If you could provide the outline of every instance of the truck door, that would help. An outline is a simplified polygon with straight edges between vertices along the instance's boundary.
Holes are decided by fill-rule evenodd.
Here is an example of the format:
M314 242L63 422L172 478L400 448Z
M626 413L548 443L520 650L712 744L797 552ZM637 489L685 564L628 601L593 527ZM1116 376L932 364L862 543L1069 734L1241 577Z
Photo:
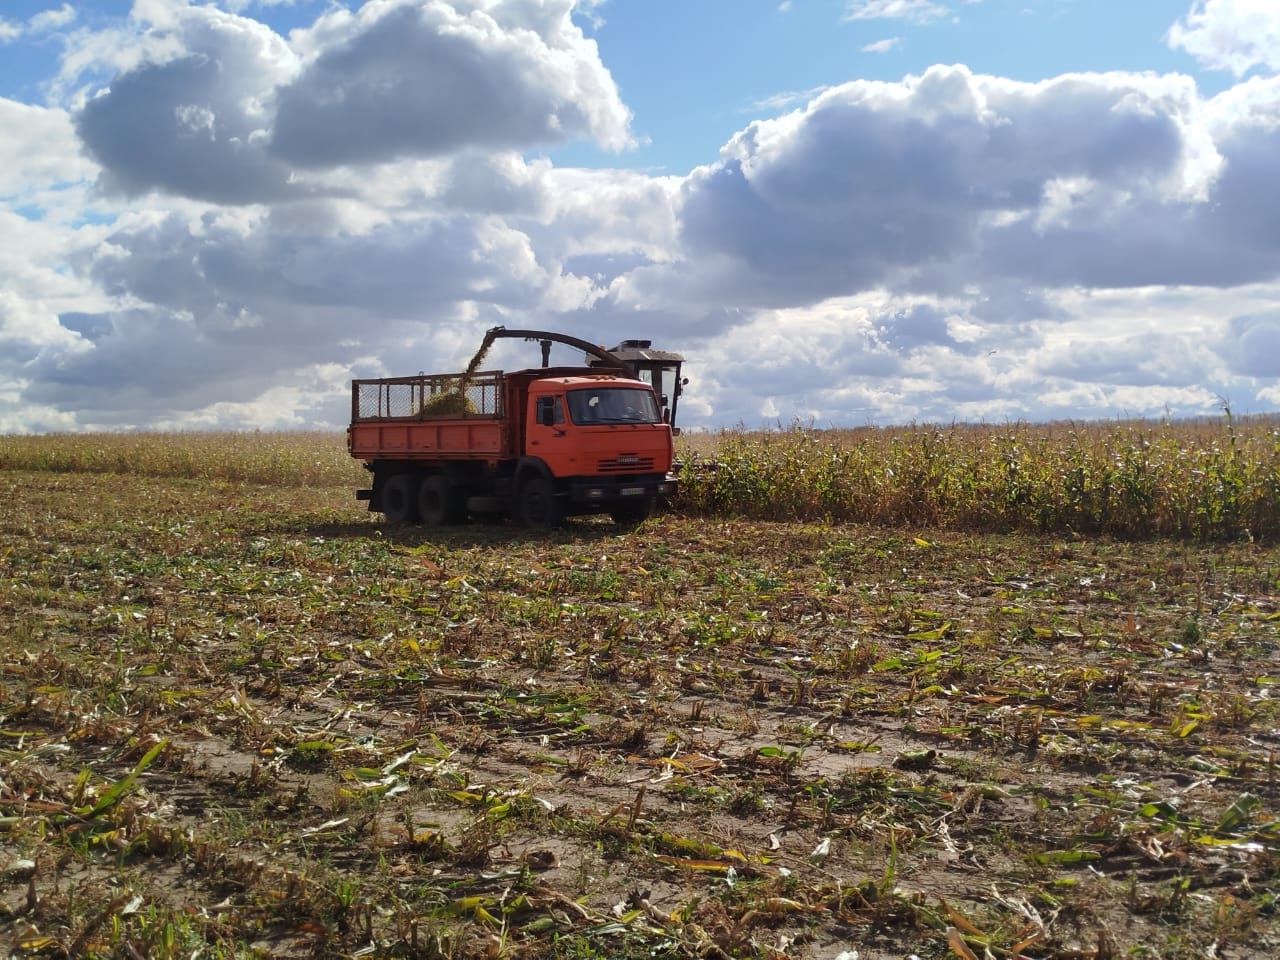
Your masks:
M541 458L555 476L567 476L582 472L577 463L577 457L573 442L567 430L564 403L562 395L541 395L534 397L529 407L529 422L526 429L527 455Z

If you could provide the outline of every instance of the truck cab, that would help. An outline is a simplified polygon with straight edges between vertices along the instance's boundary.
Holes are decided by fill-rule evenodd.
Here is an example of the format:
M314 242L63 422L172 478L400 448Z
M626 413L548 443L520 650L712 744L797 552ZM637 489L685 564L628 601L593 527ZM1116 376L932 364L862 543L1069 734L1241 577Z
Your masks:
M635 521L647 516L655 500L672 489L673 479L668 476L673 454L672 433L659 408L658 400L649 383L605 375L572 375L537 379L530 383L524 454L543 463L558 486L564 512L589 512L607 504L615 518Z

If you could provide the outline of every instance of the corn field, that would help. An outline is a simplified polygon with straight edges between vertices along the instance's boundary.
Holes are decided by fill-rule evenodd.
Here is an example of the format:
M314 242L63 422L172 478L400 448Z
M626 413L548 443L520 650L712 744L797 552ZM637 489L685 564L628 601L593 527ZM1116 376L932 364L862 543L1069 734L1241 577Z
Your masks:
M683 471L682 508L698 514L784 520L828 520L986 531L1032 531L1140 537L1159 536L1200 540L1274 538L1280 531L1280 426L1273 419L1224 420L1218 421L991 427L955 426L824 432L799 426L776 432L726 432L688 452Z
M682 487L676 510L694 515L776 520L864 522L883 526L938 527L975 531L1023 531L1201 540L1274 539L1280 532L1280 421L1269 417L1225 418L1201 421L982 426L968 425L819 430L801 425L774 431L733 430L681 439ZM347 454L342 434L322 432L226 433L0 436L0 469L126 474L277 485L358 486L367 476Z
M0 469L63 473L110 473L279 485L332 486L358 484L366 476L360 465L348 456L343 435L335 432L252 432L221 432L35 435L31 436L0 436Z

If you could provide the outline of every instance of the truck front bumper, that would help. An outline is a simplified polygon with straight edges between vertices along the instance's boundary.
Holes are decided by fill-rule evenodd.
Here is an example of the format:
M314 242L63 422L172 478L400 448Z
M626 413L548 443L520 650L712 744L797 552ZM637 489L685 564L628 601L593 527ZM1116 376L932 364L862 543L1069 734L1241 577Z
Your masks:
M623 502L643 498L670 497L676 491L677 481L675 475L645 475L633 477L601 477L575 478L570 482L568 491L570 501L576 504L599 503L603 504Z

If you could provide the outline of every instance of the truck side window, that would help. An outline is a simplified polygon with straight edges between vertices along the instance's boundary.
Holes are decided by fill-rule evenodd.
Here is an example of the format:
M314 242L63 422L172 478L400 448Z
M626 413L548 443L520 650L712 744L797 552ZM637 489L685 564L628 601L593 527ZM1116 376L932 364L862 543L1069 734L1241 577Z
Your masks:
M564 423L564 412L561 397L543 396L536 399L536 422L542 425L558 425Z

